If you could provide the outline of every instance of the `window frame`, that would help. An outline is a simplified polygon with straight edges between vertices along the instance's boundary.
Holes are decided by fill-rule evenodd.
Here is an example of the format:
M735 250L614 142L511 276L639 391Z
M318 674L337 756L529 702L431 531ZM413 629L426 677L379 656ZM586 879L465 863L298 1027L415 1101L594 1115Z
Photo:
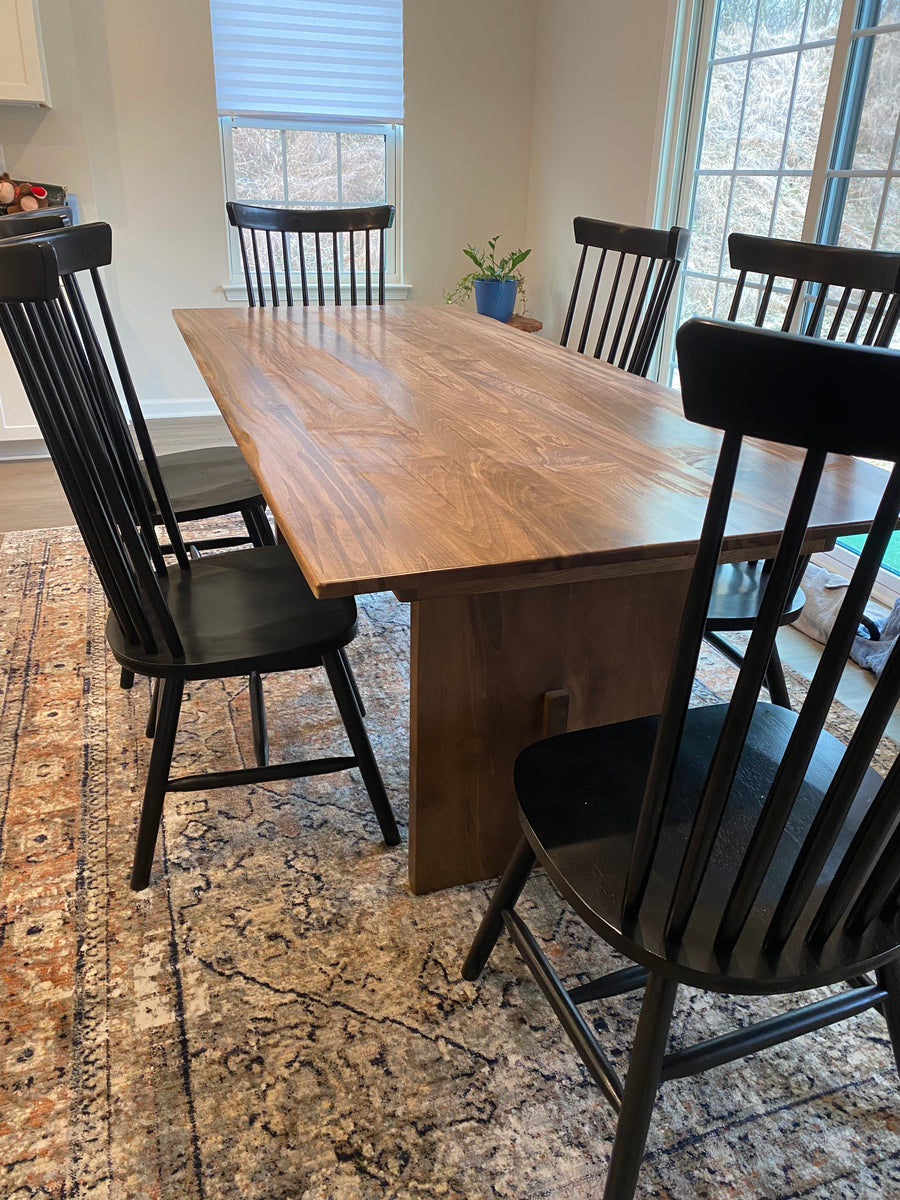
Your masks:
M871 11L873 0L857 0L853 24L849 32L843 81L828 160L825 167L819 218L816 228L817 239L838 245L842 226L848 185L854 179L883 179L883 187L872 240L875 247L879 240L891 185L900 186L900 115L895 128L887 164L884 168L852 168L852 156L860 122L864 112L870 64L874 53L876 36L893 34L900 38L900 20L878 25L866 20ZM857 13L861 24L855 28Z
M271 129L284 131L307 130L323 133L370 133L385 136L385 199L376 203L392 204L395 209L394 223L385 233L386 294L388 300L405 299L411 290L402 280L402 239L400 235L400 197L402 174L403 127L401 123L385 124L346 121L342 122L309 120L244 117L225 115L218 118L224 184L226 200L241 200L236 194L232 133L235 128ZM246 300L246 291L237 230L228 225L228 249L229 281L223 286L228 300ZM342 207L340 198L336 201L293 203L285 197L262 202L298 209L307 208L323 209ZM333 285L326 285L326 293L330 296Z

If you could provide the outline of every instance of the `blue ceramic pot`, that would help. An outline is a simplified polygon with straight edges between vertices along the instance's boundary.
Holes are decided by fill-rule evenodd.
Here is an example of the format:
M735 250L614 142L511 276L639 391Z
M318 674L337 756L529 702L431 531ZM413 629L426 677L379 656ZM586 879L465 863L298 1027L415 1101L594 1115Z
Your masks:
M517 288L516 279L503 281L489 280L476 280L474 284L477 313L505 322L511 317L516 302Z

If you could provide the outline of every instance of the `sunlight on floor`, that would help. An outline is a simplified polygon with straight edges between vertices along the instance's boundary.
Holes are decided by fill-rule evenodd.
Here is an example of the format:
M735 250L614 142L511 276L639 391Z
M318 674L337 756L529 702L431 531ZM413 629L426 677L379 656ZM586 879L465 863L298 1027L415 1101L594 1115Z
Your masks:
M778 636L778 649L784 663L809 679L816 669L823 646L788 626L780 630ZM859 667L848 659L836 697L855 712L859 713L864 707L877 681L873 673ZM896 710L886 729L886 733L896 740L900 740L900 714Z

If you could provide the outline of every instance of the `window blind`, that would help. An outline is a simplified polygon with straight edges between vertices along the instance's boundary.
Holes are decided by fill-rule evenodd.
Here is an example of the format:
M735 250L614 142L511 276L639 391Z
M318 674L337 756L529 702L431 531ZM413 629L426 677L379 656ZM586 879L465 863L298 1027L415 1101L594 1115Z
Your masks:
M288 120L309 118L333 122L354 121L391 124L403 120L402 30L402 0L210 0L218 110L220 115Z

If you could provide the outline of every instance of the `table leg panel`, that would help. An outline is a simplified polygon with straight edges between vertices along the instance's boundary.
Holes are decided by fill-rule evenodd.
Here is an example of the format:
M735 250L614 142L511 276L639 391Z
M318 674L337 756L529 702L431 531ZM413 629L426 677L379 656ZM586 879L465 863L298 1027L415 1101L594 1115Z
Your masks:
M690 572L682 570L648 575L619 577L556 586L424 600L412 603L410 789L410 883L416 893L499 875L519 836L511 769L517 753L541 736L546 692L567 691L569 729L623 720L659 710Z

